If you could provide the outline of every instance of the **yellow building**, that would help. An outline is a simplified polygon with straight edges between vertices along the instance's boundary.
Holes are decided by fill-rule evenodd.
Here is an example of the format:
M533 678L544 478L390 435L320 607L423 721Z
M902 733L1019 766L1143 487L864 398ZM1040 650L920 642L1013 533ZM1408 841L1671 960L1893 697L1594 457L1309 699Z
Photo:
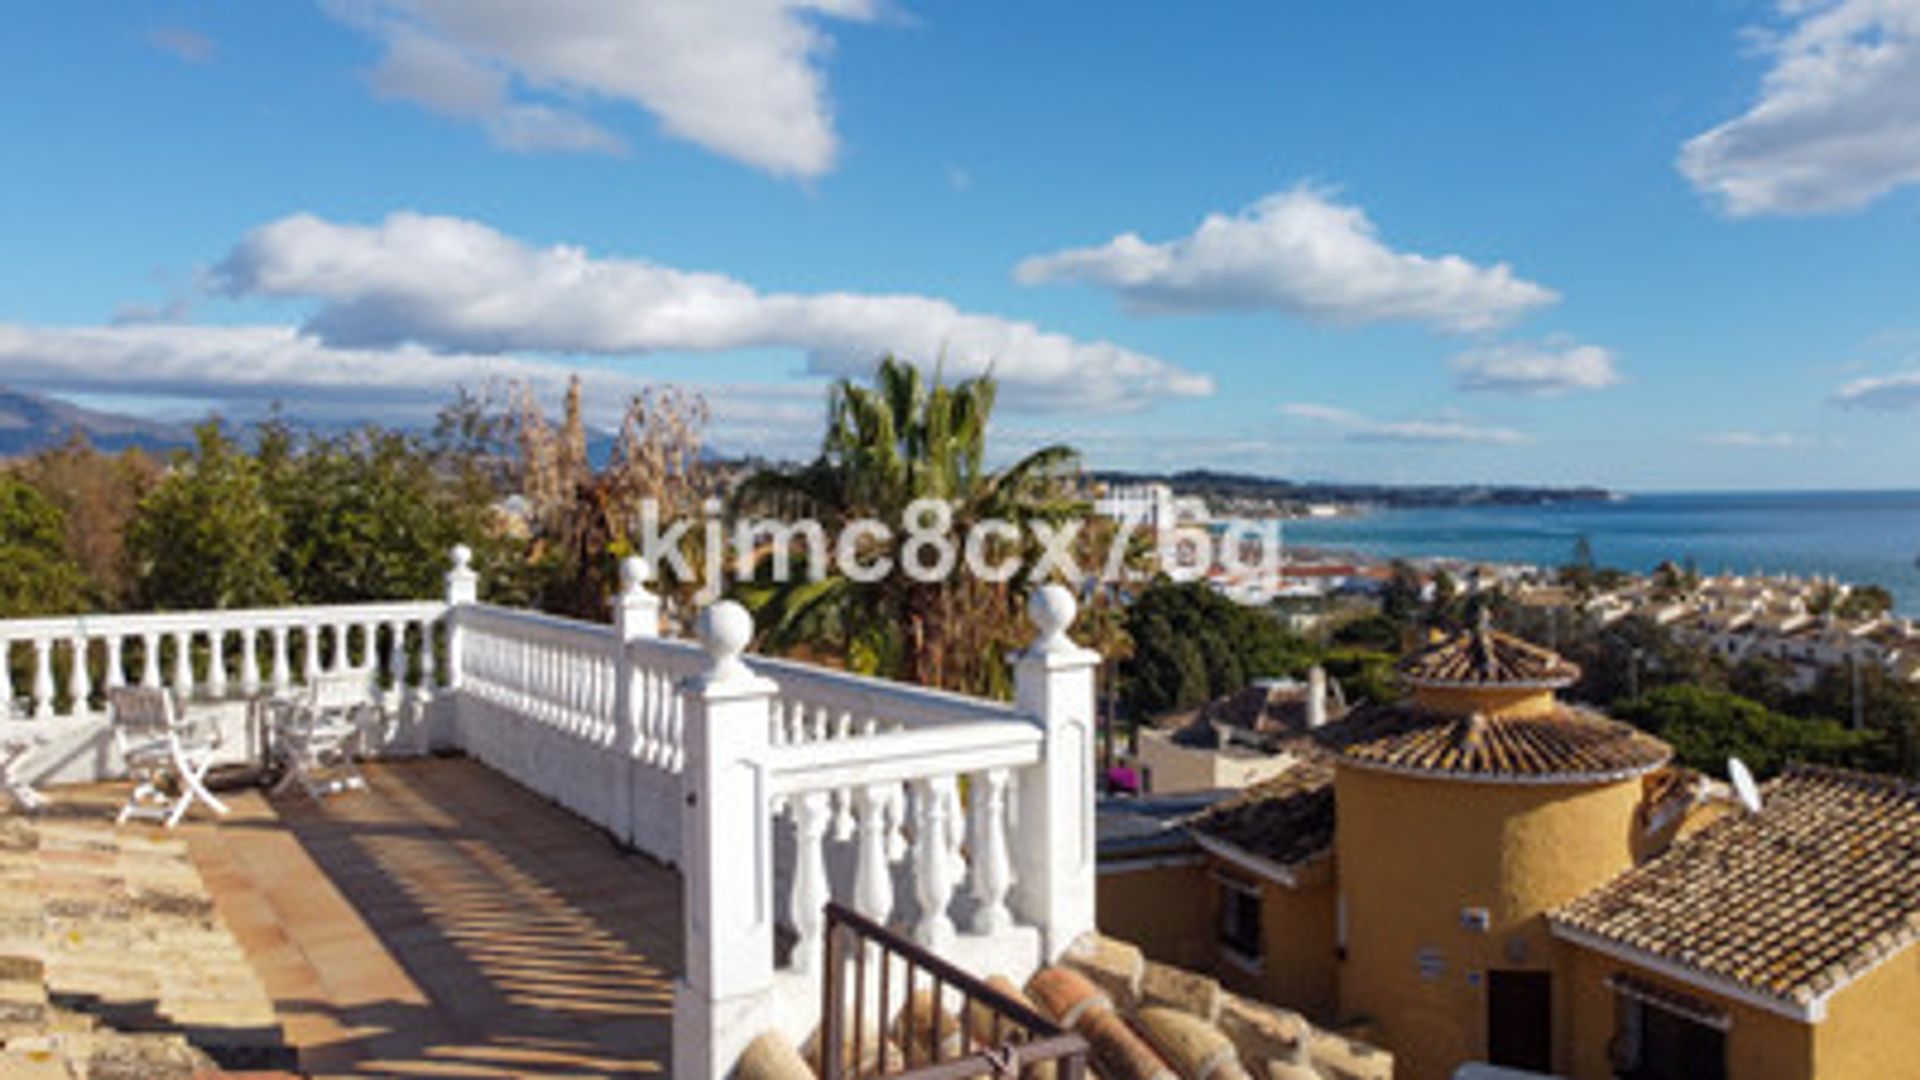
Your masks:
M1102 905L1126 893L1111 930L1154 950L1161 933L1194 965L1211 919L1219 980L1328 1022L1364 1024L1368 1037L1394 1053L1400 1077L1437 1080L1474 1061L1592 1080L1748 1080L1920 1076L1920 951L1908 947L1920 931L1920 789L1897 780L1798 767L1766 787L1757 811L1711 795L1701 777L1668 767L1670 748L1635 729L1557 699L1579 671L1555 654L1481 626L1436 644L1401 666L1411 695L1396 705L1362 710L1322 731L1318 752L1285 774L1181 822L1191 843L1184 863L1163 843L1158 868L1102 877Z

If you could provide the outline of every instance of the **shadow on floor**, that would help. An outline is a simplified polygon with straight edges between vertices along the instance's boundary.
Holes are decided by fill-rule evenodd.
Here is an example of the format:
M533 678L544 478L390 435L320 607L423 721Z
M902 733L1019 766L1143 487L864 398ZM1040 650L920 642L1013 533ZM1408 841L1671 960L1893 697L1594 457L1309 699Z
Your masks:
M196 857L214 895L272 995L305 1069L317 1075L437 1076L664 1075L669 1067L673 976L682 958L678 878L671 869L618 848L602 833L472 761L440 759L370 767L368 789L315 803L302 795L239 794L231 818L192 830Z

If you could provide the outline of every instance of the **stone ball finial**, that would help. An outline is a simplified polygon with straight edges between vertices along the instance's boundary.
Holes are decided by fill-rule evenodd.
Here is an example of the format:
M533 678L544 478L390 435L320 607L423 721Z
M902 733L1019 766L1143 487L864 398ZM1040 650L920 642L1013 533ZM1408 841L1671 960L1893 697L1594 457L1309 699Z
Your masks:
M463 572L470 569L473 554L471 548L464 544L456 544L451 550L450 554L454 570Z
M713 669L716 674L731 673L739 668L741 656L751 640L754 628L752 617L742 605L733 601L720 601L704 609L698 618L697 629L703 647L713 662Z
M1077 615L1077 603L1071 591L1060 584L1047 584L1033 592L1028 602L1028 612L1038 631L1036 646L1043 649L1059 647L1067 643L1066 633Z
M650 567L641 557L629 555L621 560L619 568L620 580L623 591L629 591L644 586L651 578Z

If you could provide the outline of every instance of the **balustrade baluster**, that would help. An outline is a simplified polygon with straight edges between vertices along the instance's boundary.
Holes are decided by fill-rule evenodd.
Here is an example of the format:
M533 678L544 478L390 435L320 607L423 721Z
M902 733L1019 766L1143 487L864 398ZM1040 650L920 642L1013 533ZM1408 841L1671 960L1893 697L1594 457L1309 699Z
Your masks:
M175 649L172 686L177 699L183 705L192 698L194 690L194 681L191 650L193 635L192 631L178 631L173 636Z
M125 685L123 638L120 632L110 632L105 639L106 645L104 679L105 686L108 690L119 688ZM0 656L4 656L4 650L0 648Z
M797 936L791 955L793 969L803 972L812 971L821 949L821 939L824 928L824 907L831 898L831 887L825 859L824 840L832 815L829 794L825 792L807 792L792 799L796 843L795 866L791 897L792 917Z
M52 667L52 640L47 638L36 638L33 642L35 657L35 671L32 686L33 701L31 714L38 720L52 717L55 711L54 704L55 686Z
M74 716L90 712L90 701L92 690L89 667L89 643L85 635L75 634L70 641L71 666L68 679L68 695L71 700L71 709Z
M250 697L257 695L261 687L261 672L258 653L258 630L250 626L242 626L238 632L241 646L240 682L243 695Z
M955 793L954 777L925 778L914 781L915 835L915 883L921 914L915 933L916 939L931 949L939 950L951 942L955 929L947 911L957 880L948 843L950 813Z
M312 684L321 672L320 627L317 623L301 627L304 647L302 678L305 683Z
M867 785L857 790L856 811L858 818L858 856L854 887L854 907L863 915L884 923L889 919L893 905L893 891L890 862L888 855L888 820L892 797L888 785Z
M272 685L275 692L284 694L291 687L291 663L289 653L289 628L284 625L277 625L271 628L272 647L271 674Z
M226 655L225 641L227 633L222 627L216 626L208 631L209 649L209 661L207 687L209 695L216 699L225 699L227 692Z
M378 661L375 623L368 621L363 621L358 624L361 651L358 669L368 673L370 683L379 666Z
M438 687L438 673L439 669L434 644L434 622L429 619L421 619L418 624L419 628L421 665L421 686L423 693L429 694Z
M1006 818L1009 773L1001 768L973 775L970 789L972 818L971 843L972 871L971 891L978 904L972 920L973 931L983 934L995 934L1011 926L1011 916L1005 900L1011 886L1012 865L1008 849L1009 835Z
M141 686L150 689L159 689L162 685L159 662L160 658L160 639L156 633L150 632L141 635L143 648Z

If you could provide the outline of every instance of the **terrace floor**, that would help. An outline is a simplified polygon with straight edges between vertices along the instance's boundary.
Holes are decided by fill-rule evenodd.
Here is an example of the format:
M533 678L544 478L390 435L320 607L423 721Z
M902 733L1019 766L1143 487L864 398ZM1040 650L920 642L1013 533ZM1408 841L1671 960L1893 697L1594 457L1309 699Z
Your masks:
M672 986L682 955L678 876L658 863L617 849L605 835L476 763L456 758L368 766L369 788L316 803L297 793L270 798L254 788L231 792L232 815L216 823L198 814L182 831L214 901L265 986L303 1069L316 1076L663 1076L669 1071Z

